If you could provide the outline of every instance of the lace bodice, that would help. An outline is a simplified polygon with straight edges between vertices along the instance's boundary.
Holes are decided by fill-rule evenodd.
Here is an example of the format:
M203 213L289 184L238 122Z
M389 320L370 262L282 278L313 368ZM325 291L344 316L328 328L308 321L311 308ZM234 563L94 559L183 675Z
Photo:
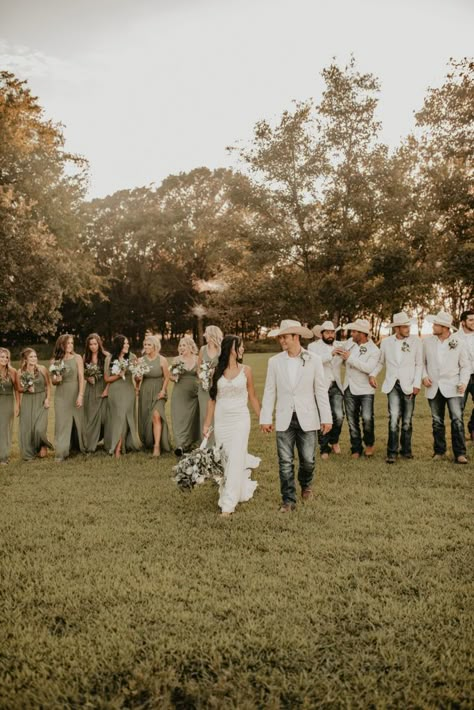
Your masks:
M248 400L247 383L247 379L245 374L243 366L238 375L230 381L223 376L221 376L217 384L217 401L221 400L222 401L231 400L246 405Z

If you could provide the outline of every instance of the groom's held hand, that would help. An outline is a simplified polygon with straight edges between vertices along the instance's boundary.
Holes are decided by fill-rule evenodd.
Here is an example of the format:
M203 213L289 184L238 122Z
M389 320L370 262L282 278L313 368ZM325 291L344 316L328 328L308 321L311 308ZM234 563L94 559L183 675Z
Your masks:
M328 433L332 428L332 423L322 423L321 426L321 433L324 435Z
M265 433L269 433L273 432L273 425L271 424L261 424L260 427L261 431Z

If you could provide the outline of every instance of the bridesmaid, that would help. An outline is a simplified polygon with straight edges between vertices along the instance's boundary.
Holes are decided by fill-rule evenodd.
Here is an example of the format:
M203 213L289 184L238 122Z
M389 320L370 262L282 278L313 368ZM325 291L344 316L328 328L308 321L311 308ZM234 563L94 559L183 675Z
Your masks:
M56 386L55 397L55 461L62 461L68 457L71 451L79 451L85 454L84 437L83 403L85 383L84 378L84 371L82 358L74 352L74 340L71 334L63 334L57 339L51 363L64 363L65 371L60 375L52 374L52 384Z
M47 454L47 448L53 448L47 437L48 413L50 405L50 398L51 384L48 370L43 366L38 364L37 353L31 348L27 348L22 351L20 365L17 375L18 388L21 393L19 437L19 446L23 460L31 460L38 456L43 459ZM21 377L25 372L32 376L32 386L27 389L22 388Z
M132 374L128 368L129 362L137 359L130 352L129 340L123 335L117 335L112 342L111 354L106 357L104 372L104 380L109 386L107 419L106 420L104 441L106 449L110 454L118 458L128 450L139 450L141 446L137 431L135 400L136 391ZM111 374L117 364L123 364L124 369L118 374Z
M210 325L205 328L204 337L206 344L201 347L198 358L197 368L198 376L201 372L201 366L205 363L209 363L212 369L210 375L217 365L221 349L223 334L220 328L214 325ZM203 386L203 380L199 378L198 396L199 402L200 426L200 431L202 432L206 415L209 398L209 387L206 390ZM212 433L208 441L208 446L214 446L215 442L214 434ZM212 382L212 375L209 379L209 386Z
M167 359L160 355L161 341L159 337L150 334L145 337L143 344L143 362L150 368L149 372L144 374L140 384L138 419L140 439L146 449L153 449L153 457L159 457L162 451L170 451L168 428L165 413L165 406L167 395L167 389L170 377Z
M20 399L17 382L17 373L10 365L10 352L5 348L1 347L0 350L0 465L7 465L11 449L13 421L19 415Z
M104 371L105 361L108 354L105 350L100 336L96 333L92 333L87 338L85 343L84 362L85 389L84 400L84 442L86 450L92 453L96 451L99 441L103 440L107 408L108 385L104 382ZM87 372L92 368L94 372Z
M171 378L175 383L172 394L171 403L171 418L175 441L175 454L180 457L184 451L189 450L200 437L199 418L198 384L197 377L197 347L193 339L188 335L180 340L178 347L178 356L174 360L170 372Z

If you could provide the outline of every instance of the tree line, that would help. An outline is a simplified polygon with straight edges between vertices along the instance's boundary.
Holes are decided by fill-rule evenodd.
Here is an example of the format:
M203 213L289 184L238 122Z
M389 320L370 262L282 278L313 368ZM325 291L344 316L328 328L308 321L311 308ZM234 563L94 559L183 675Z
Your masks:
M62 127L45 119L44 111L26 83L8 72L0 72L0 326L3 342L17 343L50 338L64 331L83 337L96 330L108 340L119 331L139 340L148 327L174 339L191 329L197 337L204 322L213 322L225 329L255 339L284 317L294 317L312 324L329 318L337 324L362 316L371 319L375 333L391 314L408 308L422 318L426 310L443 306L456 317L473 301L474 248L472 171L473 167L474 60L450 61L443 85L428 89L422 108L416 113L416 129L391 151L380 139L381 127L376 115L381 86L375 75L361 73L353 59L344 67L333 62L322 71L325 86L320 102L310 99L295 103L273 125L264 119L256 124L249 144L228 147L235 157L235 169L198 167L190 172L167 177L160 185L118 191L106 198L87 200L88 161L67 151Z

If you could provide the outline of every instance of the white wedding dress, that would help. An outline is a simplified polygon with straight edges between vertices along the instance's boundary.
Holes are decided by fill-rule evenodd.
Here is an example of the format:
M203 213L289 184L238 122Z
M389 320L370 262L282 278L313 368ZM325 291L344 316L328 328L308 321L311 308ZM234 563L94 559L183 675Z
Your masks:
M214 422L216 444L223 447L227 457L224 480L221 486L218 504L223 512L232 513L239 502L251 500L258 483L250 478L251 470L259 466L261 459L251 455L247 451L250 428L250 416L247 404L248 400L247 381L243 365L238 375L230 381L222 375L217 384L217 392Z

